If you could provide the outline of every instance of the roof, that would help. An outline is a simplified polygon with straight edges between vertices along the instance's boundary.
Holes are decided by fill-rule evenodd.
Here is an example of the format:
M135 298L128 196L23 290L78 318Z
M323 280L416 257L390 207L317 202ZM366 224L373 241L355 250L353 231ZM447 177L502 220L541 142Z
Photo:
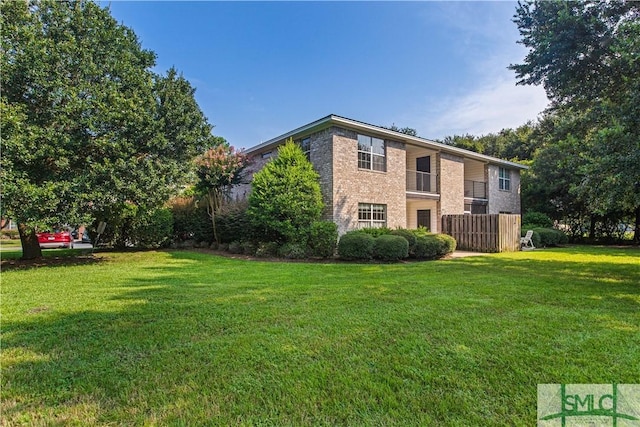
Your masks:
M488 163L506 166L518 169L529 169L525 165L489 156L419 137L409 135L378 126L332 114L331 114L262 143L246 150L245 153L249 154L277 146L287 139L305 134L309 134L329 127L334 125L368 133L380 137L420 147L432 149L437 151L459 155L468 158Z

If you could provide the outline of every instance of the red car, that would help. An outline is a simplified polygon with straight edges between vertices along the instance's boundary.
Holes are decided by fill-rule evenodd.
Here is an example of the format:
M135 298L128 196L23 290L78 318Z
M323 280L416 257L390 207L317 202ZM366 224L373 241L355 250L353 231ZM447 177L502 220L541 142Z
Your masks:
M74 240L71 234L70 230L58 229L53 229L55 230L39 233L37 233L39 244L41 248L73 248Z

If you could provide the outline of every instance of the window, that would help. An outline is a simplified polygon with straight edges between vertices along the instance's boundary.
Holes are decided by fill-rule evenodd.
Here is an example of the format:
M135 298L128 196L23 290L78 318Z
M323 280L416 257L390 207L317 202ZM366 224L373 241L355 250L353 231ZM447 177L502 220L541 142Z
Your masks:
M499 189L505 191L511 191L510 181L510 171L507 169L500 167L499 170Z
M377 138L362 135L358 135L358 168L379 171L386 171L385 150L385 144L384 140Z
M358 224L359 228L380 228L386 226L386 205L378 204L360 203L358 206Z
M299 142L301 149L304 153L308 160L310 160L311 144L311 139L310 137L306 137Z
M273 152L271 151L263 153L262 152L261 158L263 159L267 159L271 157L272 157Z

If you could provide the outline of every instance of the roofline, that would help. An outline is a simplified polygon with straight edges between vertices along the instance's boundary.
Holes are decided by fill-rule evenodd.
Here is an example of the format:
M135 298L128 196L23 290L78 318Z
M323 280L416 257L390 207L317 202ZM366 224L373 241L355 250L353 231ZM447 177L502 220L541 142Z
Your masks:
M316 129L322 129L334 124L371 132L383 136L387 139L408 143L415 146L426 147L439 151L461 155L465 157L489 163L503 165L523 170L529 169L529 167L521 164L478 153L468 150L452 146L420 137L416 137L399 132L333 114L327 116L262 143L246 150L245 153L250 154L275 145L295 135L307 132Z

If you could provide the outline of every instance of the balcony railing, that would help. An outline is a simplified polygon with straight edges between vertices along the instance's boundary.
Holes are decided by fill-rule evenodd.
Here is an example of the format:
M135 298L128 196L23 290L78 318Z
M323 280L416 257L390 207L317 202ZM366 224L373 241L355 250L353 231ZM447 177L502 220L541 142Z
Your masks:
M433 193L438 193L437 189L436 174L434 173L430 173L417 171L407 170L406 173L406 191L416 192Z
M485 199L487 198L487 189L486 182L475 181L469 180L464 180L464 196L468 198L472 198Z

